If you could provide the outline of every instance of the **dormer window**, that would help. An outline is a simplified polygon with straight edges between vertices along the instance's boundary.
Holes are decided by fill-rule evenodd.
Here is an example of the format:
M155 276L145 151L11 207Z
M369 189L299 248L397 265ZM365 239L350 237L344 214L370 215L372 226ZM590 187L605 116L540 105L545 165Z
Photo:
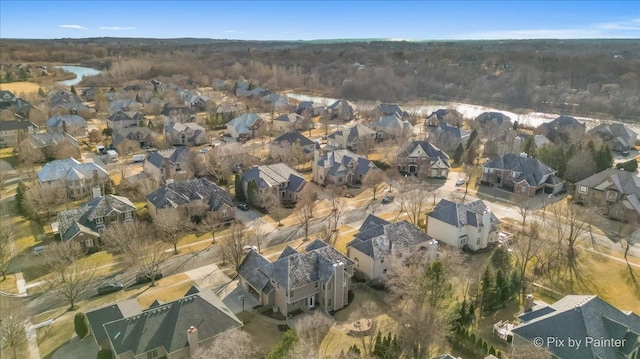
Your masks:
M104 222L104 217L98 217L96 218L95 219L95 223L98 224L103 224Z
M609 190L606 194L606 200L611 202L615 202L617 199L617 193L618 192Z
M124 215L125 219L128 219L132 218L132 211L128 211L124 213Z

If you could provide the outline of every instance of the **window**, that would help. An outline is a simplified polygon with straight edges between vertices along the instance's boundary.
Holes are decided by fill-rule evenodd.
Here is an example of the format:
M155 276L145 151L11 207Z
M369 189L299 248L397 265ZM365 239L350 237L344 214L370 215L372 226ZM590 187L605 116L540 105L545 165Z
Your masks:
M227 212L228 211L224 210L222 212L222 218L226 218L227 216Z
M328 306L331 306L332 304L332 300L330 297L328 300Z
M588 191L588 187L583 185L580 185L579 188L578 192L584 194L586 194Z
M380 262L380 263L384 263L384 257L385 256L381 257Z
M129 219L132 218L132 211L128 211L124 214L125 219Z
M294 292L292 289L289 293L289 296L290 298L294 296Z
M332 284L333 283L329 282L328 287L328 291L331 291L332 289Z
M85 247L93 247L94 245L94 240L92 239L87 239L89 240L85 240L84 243Z
M410 162L415 163L416 162L416 158L410 158Z
M317 288L318 288L318 282L315 282L315 283L314 287Z
M147 352L147 357L148 359L152 359L157 358L158 354L157 353L157 349L154 349L154 350Z
M383 274L386 274L387 273L387 269L385 269L387 268L383 269Z
M354 258L354 261L357 269L359 266L359 260L358 258Z
M97 224L101 224L104 223L104 217L98 217L95 219L95 223Z
M606 198L607 201L616 201L617 199L617 192L613 191L607 191Z

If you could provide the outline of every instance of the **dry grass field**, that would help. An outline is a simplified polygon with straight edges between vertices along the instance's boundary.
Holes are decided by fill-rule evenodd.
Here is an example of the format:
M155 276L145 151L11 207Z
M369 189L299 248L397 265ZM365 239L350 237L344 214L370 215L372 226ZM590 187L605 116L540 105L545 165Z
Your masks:
M4 90L9 91L17 95L21 93L27 93L25 94L33 93L37 93L40 86L39 84L31 82L14 82L8 83L0 84L0 90Z

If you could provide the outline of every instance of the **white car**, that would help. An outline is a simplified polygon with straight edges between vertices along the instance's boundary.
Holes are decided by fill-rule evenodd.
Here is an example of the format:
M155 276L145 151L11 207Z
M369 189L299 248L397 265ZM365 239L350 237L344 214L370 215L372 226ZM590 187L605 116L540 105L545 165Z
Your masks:
M460 186L464 184L465 182L465 180L463 179L457 179L455 183L456 186Z

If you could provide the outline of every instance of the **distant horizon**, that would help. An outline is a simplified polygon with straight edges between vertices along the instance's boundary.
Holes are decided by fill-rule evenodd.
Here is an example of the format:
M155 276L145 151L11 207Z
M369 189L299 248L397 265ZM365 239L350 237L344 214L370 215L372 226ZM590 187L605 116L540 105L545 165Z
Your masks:
M640 1L436 1L338 1L334 0L297 2L293 1L134 1L100 0L84 2L68 1L2 0L0 4L0 37L4 39L50 40L111 37L123 38L170 39L187 38L238 41L315 41L377 39L415 41L538 40L601 39L640 39Z
M605 40L640 40L639 38L543 38L532 38L520 39L516 38L490 39L405 39L383 38L325 38L302 40L264 40L242 39L215 38L205 37L174 37L170 38L148 37L101 36L93 36L91 37L73 37L51 38L10 38L2 37L0 40L35 41L77 40L110 39L141 40L208 40L217 41L240 42L286 42L290 43L295 42L323 42L328 41L351 42L368 42L372 41L391 42L411 42L415 43L432 42L462 42L466 41L473 42L480 42L485 41L489 42L502 41L582 41Z

